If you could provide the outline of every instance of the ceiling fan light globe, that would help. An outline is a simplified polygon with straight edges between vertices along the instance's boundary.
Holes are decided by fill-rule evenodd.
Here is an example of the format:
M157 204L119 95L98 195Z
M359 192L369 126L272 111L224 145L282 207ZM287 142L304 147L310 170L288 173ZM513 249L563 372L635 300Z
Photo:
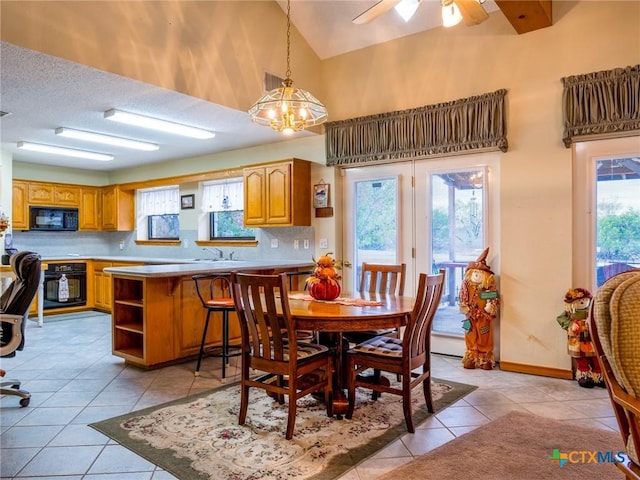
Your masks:
M418 7L420 0L401 0L394 8L404 20L406 23L411 19L415 12Z
M462 16L458 7L453 0L443 0L442 7L442 14L443 26L447 28L452 27L458 24L462 21Z

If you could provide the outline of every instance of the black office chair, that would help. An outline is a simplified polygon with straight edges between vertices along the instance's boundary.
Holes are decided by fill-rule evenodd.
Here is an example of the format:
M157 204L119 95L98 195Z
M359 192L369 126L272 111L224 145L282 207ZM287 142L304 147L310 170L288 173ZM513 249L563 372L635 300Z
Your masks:
M241 355L240 345L229 345L229 312L235 311L234 301L231 294L230 274L215 273L213 274L199 274L192 277L195 283L197 293L203 305L207 312L201 342L197 363L194 375L198 377L202 360L205 355L222 358L222 378L224 382L226 374L226 367L229 362L229 358ZM222 346L205 347L207 334L211 316L215 312L222 312Z
M37 292L41 274L41 259L37 253L26 251L13 254L10 259L10 264L15 276L14 280L0 297L0 357L12 357L24 348L24 338L25 324L28 317L28 312ZM0 383L0 394L7 395L15 395L21 397L20 404L23 408L29 405L31 393L20 389L21 383L18 379L2 379ZM5 371L0 369L0 377L4 377Z

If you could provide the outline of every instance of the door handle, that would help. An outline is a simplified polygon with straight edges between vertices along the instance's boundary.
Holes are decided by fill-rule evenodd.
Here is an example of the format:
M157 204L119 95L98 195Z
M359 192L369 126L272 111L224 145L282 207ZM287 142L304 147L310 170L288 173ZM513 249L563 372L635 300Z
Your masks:
M343 267L350 268L352 267L352 265L350 261L343 261L342 264Z

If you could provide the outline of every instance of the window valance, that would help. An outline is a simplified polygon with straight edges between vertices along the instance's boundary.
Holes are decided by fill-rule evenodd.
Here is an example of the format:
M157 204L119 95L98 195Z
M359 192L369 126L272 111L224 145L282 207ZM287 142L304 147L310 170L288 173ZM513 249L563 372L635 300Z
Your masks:
M563 104L564 126L563 143L568 149L576 137L609 135L619 133L640 130L640 65L561 78L564 87L563 94Z
M505 106L506 88L495 92L439 104L327 123L326 128L326 144L327 166L334 166L406 159L414 157L437 156L474 150L500 150L506 153L508 146L506 135L506 110Z

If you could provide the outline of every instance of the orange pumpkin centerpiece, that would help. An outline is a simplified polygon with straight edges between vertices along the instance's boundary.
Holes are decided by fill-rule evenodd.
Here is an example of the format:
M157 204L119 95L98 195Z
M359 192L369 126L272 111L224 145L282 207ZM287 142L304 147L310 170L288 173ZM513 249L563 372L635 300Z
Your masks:
M337 271L336 262L328 253L320 257L316 262L316 266L311 274L306 281L309 293L312 297L318 300L332 300L338 297L342 291L338 280L341 278Z

